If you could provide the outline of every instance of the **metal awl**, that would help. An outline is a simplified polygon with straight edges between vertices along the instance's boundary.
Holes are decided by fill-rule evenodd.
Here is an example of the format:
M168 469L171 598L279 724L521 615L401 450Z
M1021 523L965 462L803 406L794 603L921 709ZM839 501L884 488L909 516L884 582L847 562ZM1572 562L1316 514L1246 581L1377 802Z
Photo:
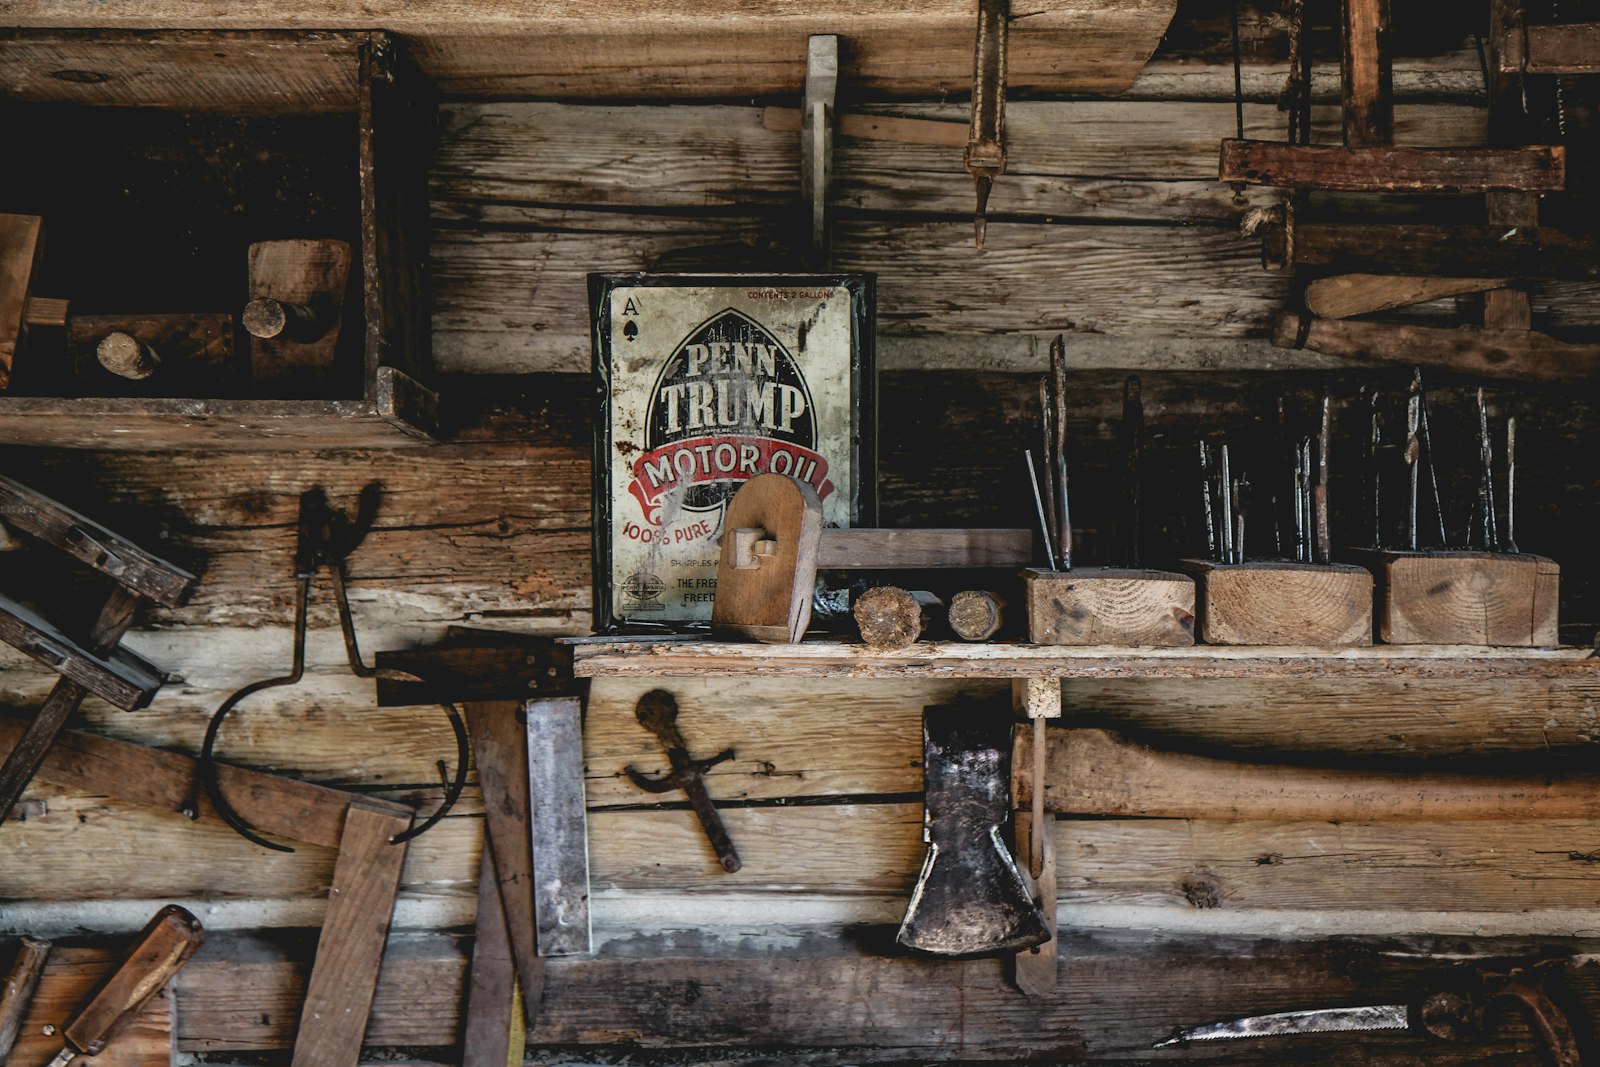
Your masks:
M963 157L964 166L975 180L977 201L975 220L975 247L981 252L985 243L987 203L994 179L1005 171L1006 155L1003 143L1009 0L979 0L972 99L972 114L969 138Z

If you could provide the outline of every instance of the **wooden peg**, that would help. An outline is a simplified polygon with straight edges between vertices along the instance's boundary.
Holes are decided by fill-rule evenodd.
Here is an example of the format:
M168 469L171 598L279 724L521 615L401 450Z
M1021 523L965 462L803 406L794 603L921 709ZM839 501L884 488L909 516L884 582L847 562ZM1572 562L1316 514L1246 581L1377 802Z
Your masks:
M252 244L248 254L248 302L241 317L250 336L251 387L256 396L328 396L333 387L333 375L352 260L350 244L335 240L278 240Z
M125 332L114 331L101 339L96 348L97 360L107 370L121 377L137 381L148 379L154 374L161 361L155 349Z
M985 590L963 590L952 596L949 612L950 629L962 640L975 642L987 640L995 635L1004 623L1007 601L998 594Z

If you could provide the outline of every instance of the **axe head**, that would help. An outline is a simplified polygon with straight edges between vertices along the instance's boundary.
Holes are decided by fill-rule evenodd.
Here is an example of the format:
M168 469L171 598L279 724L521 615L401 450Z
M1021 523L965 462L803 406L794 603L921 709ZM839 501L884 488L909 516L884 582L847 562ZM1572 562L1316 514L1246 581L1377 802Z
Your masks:
M1002 837L1009 818L1011 713L1009 707L968 705L927 707L924 712L925 805L924 836L930 846L897 940L910 948L943 955L1017 951L1047 942L1051 936L1042 911Z

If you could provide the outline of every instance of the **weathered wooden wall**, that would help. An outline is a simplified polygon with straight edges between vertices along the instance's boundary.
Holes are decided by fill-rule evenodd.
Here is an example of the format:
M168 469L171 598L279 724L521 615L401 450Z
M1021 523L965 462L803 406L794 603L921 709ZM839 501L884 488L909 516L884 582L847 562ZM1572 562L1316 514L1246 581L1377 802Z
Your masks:
M1041 1004L1012 991L995 961L944 963L895 958L891 938L921 860L920 708L959 697L1003 697L990 683L672 679L595 682L585 736L598 957L553 964L534 1041L570 1061L681 1046L777 1047L822 1062L953 1058L1133 1059L1175 1026L1225 1015L1398 995L1442 961L1486 953L1585 952L1600 892L1596 829L1575 822L1426 825L1083 819L1055 823L1064 942L1060 996ZM123 714L91 700L81 716L88 729L192 753L224 694L287 666L297 495L319 484L339 506L374 479L385 488L377 528L350 563L352 594L366 650L425 645L454 623L563 635L587 630L590 574L585 272L713 261L695 249L716 244L780 267L794 262L801 225L792 96L750 102L447 102L433 173L435 345L456 430L451 444L386 452L110 453L8 449L3 469L203 574L189 606L148 614L128 644L178 675L148 710ZM1082 388L1072 410L1084 516L1108 509L1121 374L1141 372L1157 468L1209 427L1264 418L1271 398L1392 380L1319 355L1275 350L1259 338L1291 289L1236 232L1240 211L1273 198L1215 184L1216 142L1234 131L1223 2L1184 3L1167 44L1128 92L1113 99L1017 99L1007 121L1012 166L995 187L985 255L971 251L972 184L959 168L964 108L932 95L891 104L849 85L843 112L885 120L837 141L835 267L880 272L884 523L1025 524L1018 465L1046 340L1062 330ZM132 930L161 900L189 901L217 935L179 985L177 1047L219 1056L285 1047L333 863L327 850L271 855L220 829L38 784L31 817L0 829L0 930L66 934ZM1186 744L1256 753L1368 757L1526 754L1600 743L1600 683L1354 683L1069 682L1068 715ZM371 685L348 676L325 587L319 587L306 683L245 704L221 741L226 759L430 806L439 798L432 761L450 750L437 712L375 709ZM473 916L482 822L475 785L451 817L412 846L370 1042L444 1060L459 1037L460 978ZM1558 557L1568 577L1564 622L1600 622L1594 567L1584 558L1597 500L1591 391L1496 388L1492 400L1523 418L1528 455L1520 544ZM654 684L676 692L692 746L739 753L710 777L746 867L722 874L685 804L657 805L627 784L623 767L658 768L661 752L633 719L633 701ZM1478 144L1485 134L1480 77L1470 41L1459 35L1401 55L1397 138L1417 144ZM1529 1034L1513 1025L1504 1042L1452 1052L1389 1036L1326 1048L1208 1050L1233 1062L1529 1062ZM1281 20L1246 9L1248 129L1280 129ZM1534 290L1535 321L1561 335L1591 336L1600 323L1600 290L1566 282ZM0 704L23 711L42 699L51 679L0 650ZM1176 498L1150 503L1162 545L1194 537ZM44 597L26 556L0 556L0 582Z

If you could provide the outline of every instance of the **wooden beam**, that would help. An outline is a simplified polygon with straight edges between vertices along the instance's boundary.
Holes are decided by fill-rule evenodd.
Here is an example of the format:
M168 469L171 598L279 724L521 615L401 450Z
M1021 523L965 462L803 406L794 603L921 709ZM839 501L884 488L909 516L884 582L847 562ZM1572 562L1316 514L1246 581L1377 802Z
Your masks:
M292 1067L355 1067L359 1062L407 848L390 840L411 826L412 812L396 812L392 806L357 798L349 802L340 838L339 854L295 1040Z
M163 676L159 668L114 643L104 652L95 651L92 641L80 644L22 605L0 594L0 640L54 670L67 682L81 688L81 693L91 693L124 710L133 710L145 706L162 684ZM124 592L129 599L127 622L131 622L132 606L138 602L133 594Z
M1528 329L1496 329L1465 326L1451 328L1344 320L1310 319L1302 347L1327 354L1366 361L1428 366L1476 376L1518 381L1591 382L1600 374L1600 345L1569 344ZM1284 315L1275 324L1272 340L1281 348L1300 348L1301 321L1298 316Z
M1358 223L1297 223L1293 229L1293 265L1317 267L1339 272L1431 274L1444 268L1457 275L1563 279L1600 279L1600 241L1586 235L1574 234L1548 227L1453 225L1401 223L1385 225ZM1263 232L1263 251L1269 264L1288 265L1288 243L1282 226L1270 225Z
M1392 144L1394 136L1392 60L1390 47L1390 0L1341 0L1341 95L1344 141L1349 147Z
M1026 529L892 529L858 528L823 530L816 563L819 569L966 568L1017 567L1029 565L1034 559L1032 532Z
M1392 147L1339 147L1250 140L1227 139L1222 142L1219 181L1302 189L1456 194L1494 190L1551 191L1565 189L1565 147L1560 145L1499 149Z
M1600 22L1530 25L1503 35L1499 51L1498 72L1504 74L1582 75L1600 73Z
M191 757L84 732L62 731L38 771L38 778L72 790L106 796L170 812L193 811L200 818L217 818L197 786L197 761ZM265 833L334 849L340 845L345 810L351 802L351 793L220 763L217 772L223 792L246 820ZM11 717L0 717L0 748L10 749L22 734L22 723ZM397 817L412 814L406 806L362 798L369 807L375 805Z

